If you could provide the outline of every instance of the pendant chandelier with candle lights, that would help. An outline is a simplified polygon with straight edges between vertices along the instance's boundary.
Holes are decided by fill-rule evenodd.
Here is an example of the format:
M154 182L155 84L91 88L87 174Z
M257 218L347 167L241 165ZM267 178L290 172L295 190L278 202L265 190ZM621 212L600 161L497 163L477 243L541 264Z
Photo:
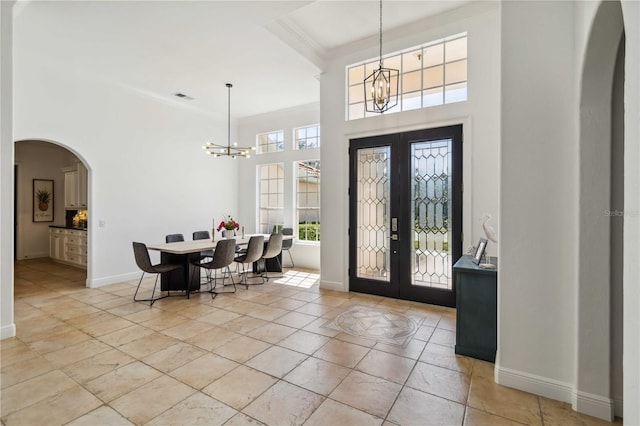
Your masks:
M228 141L227 145L216 144L212 142L207 142L203 147L207 154L213 155L215 157L227 156L234 159L237 157L249 158L251 156L248 154L256 148L252 147L240 147L235 143L231 144L231 139L230 135L231 131L230 118L230 92L232 85L231 83L226 83L226 87L228 88Z
M364 83L365 108L367 112L382 113L389 110L397 105L399 78L399 69L383 68L382 49L382 0L380 0L379 5L379 68L365 78Z

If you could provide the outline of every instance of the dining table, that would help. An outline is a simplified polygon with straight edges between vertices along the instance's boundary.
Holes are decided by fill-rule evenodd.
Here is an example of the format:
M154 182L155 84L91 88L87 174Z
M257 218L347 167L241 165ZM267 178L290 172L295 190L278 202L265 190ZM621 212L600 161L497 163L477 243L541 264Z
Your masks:
M161 263L173 263L180 264L184 267L165 273L161 273L161 291L185 291L188 299L191 292L199 291L200 285L200 268L190 263L190 259L194 259L193 255L212 250L215 251L216 246L220 239L207 239L205 240L198 240L151 244L147 245L148 249L160 252L161 259ZM267 262L263 265L254 265L254 272L264 270L271 272L281 272L281 253L279 262ZM270 235L268 234L247 234L240 237L234 237L237 246L246 246L252 236L263 236L265 240L265 247ZM291 239L294 237L284 235L283 239Z

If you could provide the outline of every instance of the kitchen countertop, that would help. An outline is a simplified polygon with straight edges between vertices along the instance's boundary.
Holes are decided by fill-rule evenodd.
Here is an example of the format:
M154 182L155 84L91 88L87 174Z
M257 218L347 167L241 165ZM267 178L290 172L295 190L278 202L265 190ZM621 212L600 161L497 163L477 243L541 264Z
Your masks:
M87 231L87 228L85 228L74 226L55 225L49 225L50 228L56 228L65 229L78 230Z

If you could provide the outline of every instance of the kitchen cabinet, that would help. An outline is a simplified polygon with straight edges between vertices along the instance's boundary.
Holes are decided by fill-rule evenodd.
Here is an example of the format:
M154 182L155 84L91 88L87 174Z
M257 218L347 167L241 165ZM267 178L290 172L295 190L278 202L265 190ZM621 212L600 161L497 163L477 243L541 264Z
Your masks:
M86 168L80 163L78 163L77 168L78 177L77 175L78 182L77 187L78 196L78 200L80 208L85 209L87 208L88 190L87 182L88 180L88 172Z
M50 228L50 258L56 260L65 261L64 253L64 249L66 241L66 234L63 229L54 228Z
M64 205L66 209L87 209L87 179L88 173L86 168L80 163L78 163L74 166L66 167L62 169L64 173Z
M78 173L75 167L73 169L67 168L63 169L64 173L64 203L65 209L78 209L79 207L78 199L77 180Z
M87 231L78 229L50 227L50 258L55 261L86 269L87 263Z

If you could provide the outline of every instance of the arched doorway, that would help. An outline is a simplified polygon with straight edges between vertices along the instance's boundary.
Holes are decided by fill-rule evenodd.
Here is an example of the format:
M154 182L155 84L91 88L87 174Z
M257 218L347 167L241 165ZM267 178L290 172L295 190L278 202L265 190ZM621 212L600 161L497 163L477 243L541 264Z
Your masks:
M610 420L616 415L622 417L622 275L623 215L616 212L623 212L624 154L624 27L620 1L601 2L595 16L586 46L580 90L579 196L578 269L576 380L573 406L577 411Z
M59 142L38 138L15 141L14 235L15 259L19 261L34 259L51 258L58 262L89 271L90 265L88 250L87 231L90 187L89 182L90 167L82 156ZM47 210L44 214L35 202L37 185L44 185L48 199ZM87 274L83 274L84 285L88 285Z

